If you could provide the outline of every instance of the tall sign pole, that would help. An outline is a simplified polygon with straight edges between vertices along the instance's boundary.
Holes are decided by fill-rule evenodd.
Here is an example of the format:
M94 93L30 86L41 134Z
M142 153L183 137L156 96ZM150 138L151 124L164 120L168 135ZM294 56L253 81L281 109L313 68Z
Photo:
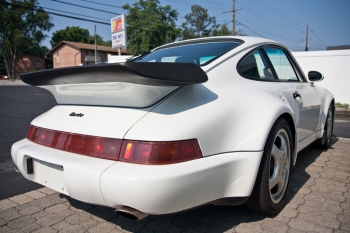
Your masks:
M95 64L97 64L97 50L96 35L96 25L94 26L94 30L95 36L94 34L95 40Z

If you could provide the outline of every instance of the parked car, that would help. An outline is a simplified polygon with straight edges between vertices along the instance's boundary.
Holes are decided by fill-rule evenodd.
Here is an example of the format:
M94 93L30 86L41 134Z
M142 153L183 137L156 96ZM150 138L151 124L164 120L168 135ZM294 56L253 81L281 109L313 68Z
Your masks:
M299 151L316 141L326 148L331 144L334 116L334 97L329 91L314 84L324 78L318 71L308 71L307 77L286 47L273 41L260 38L226 36L186 40L160 46L150 53L136 57L124 63L54 69L22 74L21 78L25 83L49 90L56 97L57 105L32 121L27 137L12 146L12 159L24 177L84 202L113 207L120 214L131 218L140 219L150 214L163 214L177 212L208 203L220 205L236 205L244 203L253 209L265 214L277 214L285 205L292 169Z

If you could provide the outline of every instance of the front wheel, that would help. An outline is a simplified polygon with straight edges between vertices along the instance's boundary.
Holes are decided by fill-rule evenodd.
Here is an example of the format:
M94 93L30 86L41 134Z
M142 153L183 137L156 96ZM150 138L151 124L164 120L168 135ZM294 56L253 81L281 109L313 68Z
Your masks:
M285 119L281 118L273 126L266 142L262 159L257 177L253 191L246 204L252 209L263 214L275 214L279 212L284 208L286 201L286 196L289 185L290 173L291 173L293 148L292 134L288 123Z

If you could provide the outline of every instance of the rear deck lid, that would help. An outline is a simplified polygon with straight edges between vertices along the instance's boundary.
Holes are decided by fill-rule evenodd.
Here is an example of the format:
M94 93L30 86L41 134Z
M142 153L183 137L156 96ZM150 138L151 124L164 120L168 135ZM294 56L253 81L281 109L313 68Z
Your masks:
M116 106L123 107L144 108L152 105L159 101L177 89L181 86L202 83L208 80L206 73L198 66L194 64L178 63L143 63L125 62L127 63L109 64L105 64L90 66L60 68L29 73L21 74L21 78L25 83L43 88L49 90L54 96L58 104L75 105Z

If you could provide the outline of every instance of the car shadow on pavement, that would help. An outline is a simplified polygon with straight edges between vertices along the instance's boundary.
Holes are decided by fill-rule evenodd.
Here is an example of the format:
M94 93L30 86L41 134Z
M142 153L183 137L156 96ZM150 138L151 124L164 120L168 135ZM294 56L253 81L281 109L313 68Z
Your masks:
M114 209L112 208L88 204L73 199L61 193L60 197L68 200L72 208L76 211L90 214L95 221L106 224L110 224L110 227L116 227L120 230L124 230L132 232L188 232L203 232L220 233L228 231L235 227L240 228L246 228L248 223L258 222L264 220L278 220L283 222L283 212L288 212L288 203L298 201L298 193L302 193L305 186L313 185L310 179L313 173L318 171L307 168L322 154L327 150L315 145L310 146L298 154L298 158L295 167L293 168L287 200L287 209L279 214L271 216L261 214L248 210L241 206L217 206L209 204L178 213L161 215L151 215L139 221L131 220L115 214ZM336 143L339 139L333 136L332 145ZM332 146L328 150L333 150Z

